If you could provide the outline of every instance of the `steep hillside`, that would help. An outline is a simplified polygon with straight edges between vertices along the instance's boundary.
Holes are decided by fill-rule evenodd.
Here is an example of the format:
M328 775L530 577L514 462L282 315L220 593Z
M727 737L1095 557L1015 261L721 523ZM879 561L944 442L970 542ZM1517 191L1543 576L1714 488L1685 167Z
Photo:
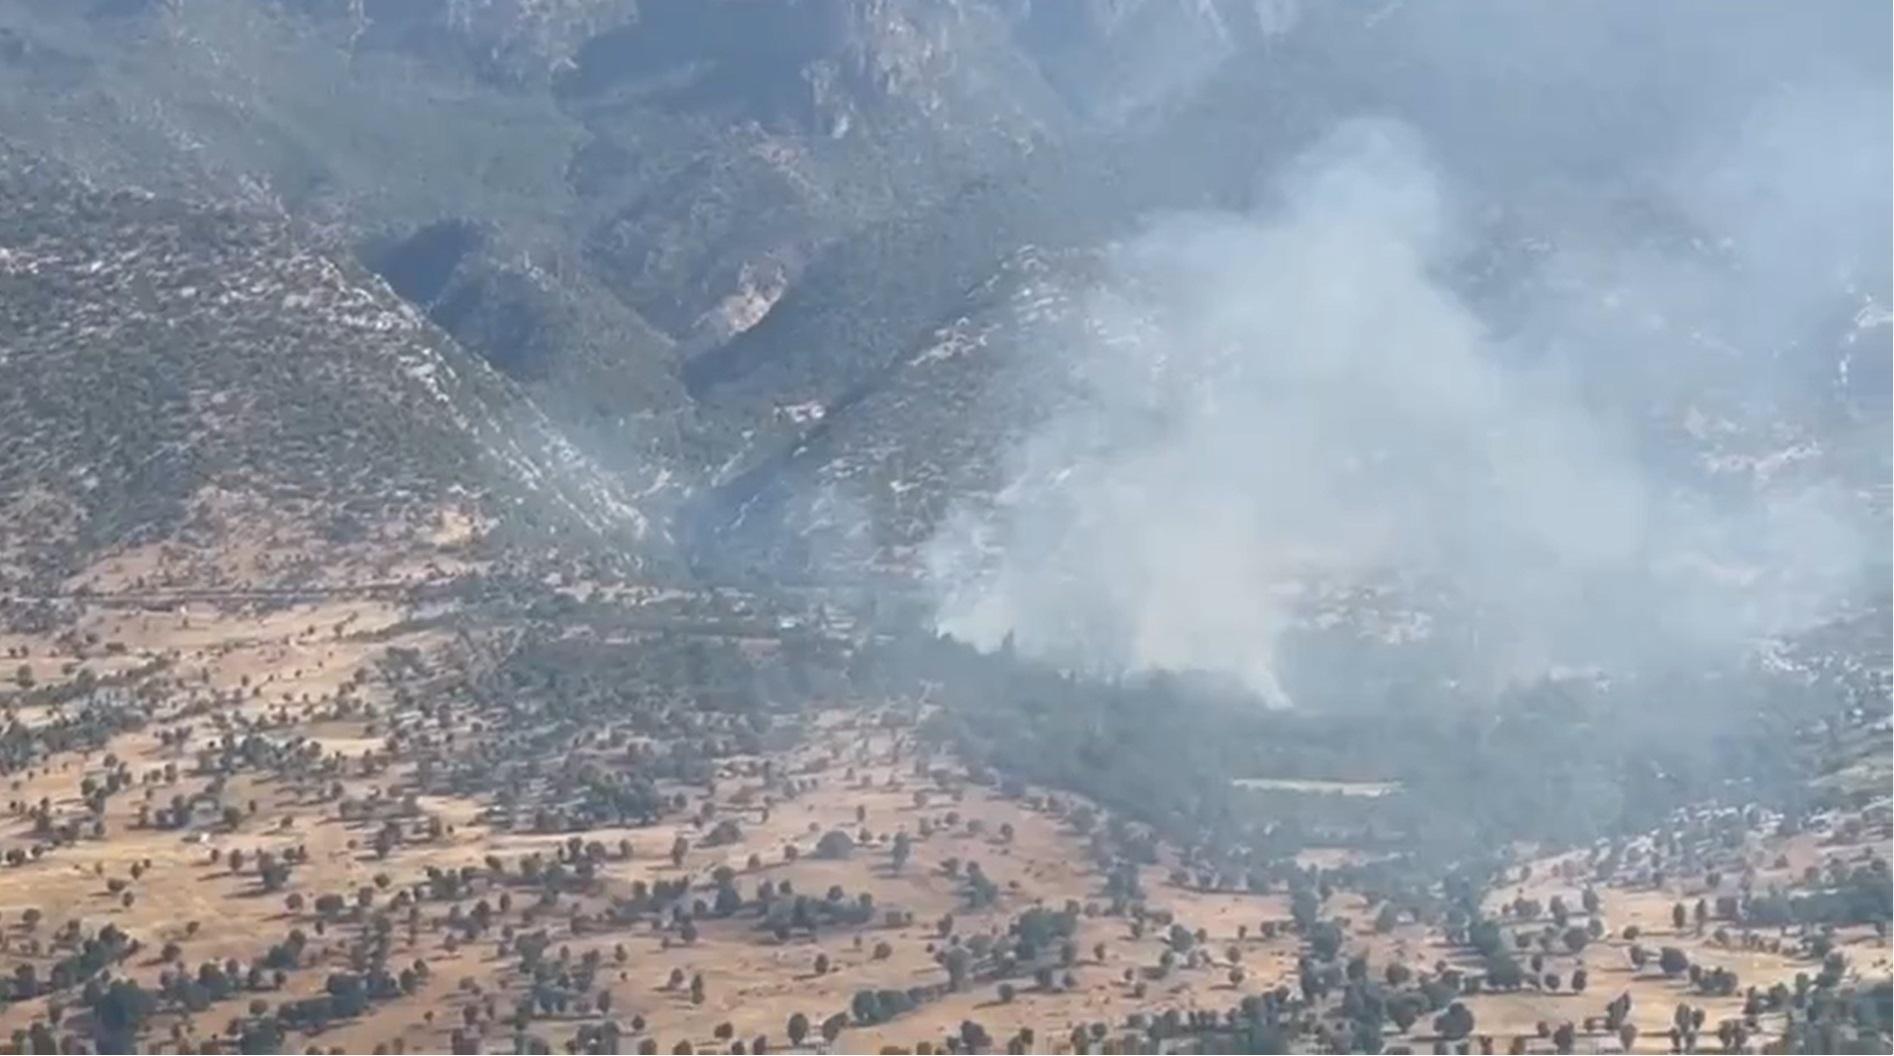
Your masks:
M1697 139L1741 145L1782 84L1817 93L1877 64L1873 12L1827 22L1684 3L1659 16L1632 2L1559 17L1559 28L1626 71L1600 81L1508 4L1480 1L1449 19L1420 5L1174 0L1050 3L1009 0L796 0L772 5L720 0L201 0L29 1L0 8L0 131L112 187L141 187L179 196L239 196L307 224L335 251L355 254L417 310L527 388L574 442L638 493L654 518L693 504L721 531L782 466L834 446L840 428L913 462L934 460L943 438L879 414L930 387L902 364L978 311L979 290L1022 252L1087 255L1167 210L1250 210L1267 200L1269 176L1341 121L1366 114L1409 124L1471 201L1518 221L1494 252L1482 308L1504 327L1521 250L1573 227L1674 227L1645 184L1673 147ZM1697 171L1690 238L1727 239L1732 215L1772 215L1767 193ZM1766 164L1835 150L1791 118L1791 139L1751 143ZM1886 363L1858 356L1854 384L1871 391ZM981 381L980 404L1001 403L1017 377ZM901 511L873 531L911 537L922 527ZM1600 189L1577 197L1606 216L1576 214L1573 181ZM1488 89L1502 75L1520 88L1498 96ZM970 375L943 387L966 398ZM1832 58L1812 73L1800 55ZM1777 258L1806 258L1807 240Z
M1508 4L1478 0L1450 19L1419 5L1171 0L1053 3L1012 0L649 0L220 0L78 4L33 0L0 10L0 131L111 187L141 187L184 198L235 195L286 217L329 254L356 257L417 312L523 387L562 432L720 574L849 577L871 566L913 575L945 518L980 514L1021 479L1022 446L1042 423L1085 405L1102 264L1159 218L1179 212L1238 219L1268 214L1283 174L1342 123L1364 117L1408 127L1459 212L1441 280L1511 356L1563 372L1663 470L1727 492L1787 476L1866 491L1885 465L1887 358L1867 351L1885 333L1886 269L1821 259L1830 244L1860 241L1858 187L1884 185L1821 117L1885 62L1850 25L1686 4L1659 15L1626 1L1555 21L1626 74L1599 82ZM1836 185L1817 188L1797 159L1818 156ZM1863 107L1862 128L1883 127L1884 102Z
M763 319L828 245L934 201L1068 133L1070 108L1040 77L1002 4L843 0L776 5L680 2L379 2L207 0L203 3L17 4L0 12L0 131L100 181L189 196L242 197L307 221L388 278L398 292L459 340L526 385L589 451L661 506L684 495L697 468L724 460L752 423L747 415L697 414L681 388L684 365Z
M494 532L536 534L541 544L585 537L658 542L641 515L555 431L514 385L461 349L361 268L318 252L281 225L235 210L207 210L148 195L91 191L49 167L9 156L0 172L0 200L11 222L0 246L0 416L8 431L0 468L0 547L7 586L28 592L156 580L270 582L377 577L345 566L348 556L385 571L407 560L469 549Z
M791 365L775 361L751 391L776 393L769 425L790 434L788 443L720 481L695 510L699 556L735 567L771 567L791 576L850 569L914 576L926 570L921 548L954 515L986 510L1073 467L1070 459L1049 462L1030 444L1052 424L1098 406L1101 376L1122 359L1110 349L1131 346L1156 365L1179 336L1162 298L1126 301L1127 281L1106 250L1025 246L1007 256L930 317L937 321L894 348L864 338L875 359L786 380ZM1824 483L1847 490L1863 519L1887 516L1887 311L1876 295L1837 286L1823 301L1824 314L1798 337L1798 358L1785 364L1767 339L1730 328L1731 321L1704 315L1666 326L1653 343L1667 358L1644 377L1645 388L1605 394L1616 411L1635 418L1644 459L1671 485L1732 498L1783 493ZM1510 269L1508 296L1524 301L1552 296L1566 259L1588 252L1572 233L1543 228L1490 243L1460 262L1452 288L1477 304L1483 269ZM1575 361L1572 371L1601 385L1620 385L1617 363ZM1698 258L1687 265L1717 277L1735 271L1730 264ZM764 336L767 325L727 347L733 352ZM1512 351L1540 337L1502 334ZM1570 317L1559 325L1600 327L1598 319ZM773 321L796 319L799 306L788 302ZM823 314L841 327L846 312Z

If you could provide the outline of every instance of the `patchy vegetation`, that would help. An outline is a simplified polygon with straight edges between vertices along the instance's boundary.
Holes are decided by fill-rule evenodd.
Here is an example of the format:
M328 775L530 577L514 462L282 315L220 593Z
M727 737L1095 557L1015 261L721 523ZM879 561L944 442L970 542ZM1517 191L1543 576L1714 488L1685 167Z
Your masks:
M1706 800L1617 818L1565 839L1497 840L1511 816L1472 813L1450 826L1393 828L1418 771L1365 797L1281 778L1256 795L1229 775L1299 758L1303 778L1322 768L1328 724L1266 713L1211 740L1199 724L1226 718L1179 686L1086 687L1006 660L989 683L961 671L944 697L940 672L909 650L859 644L844 621L735 595L590 589L590 596L461 579L458 601L328 601L164 611L97 598L66 603L61 633L17 629L3 639L10 661L30 674L9 684L0 761L11 781L0 869L0 949L8 1000L0 1025L23 1050L446 1051L1178 1051L1577 1051L1581 1049L1871 1051L1888 1042L1888 798L1869 789L1803 796L1792 807ZM1331 758L1336 778L1381 765L1371 739Z

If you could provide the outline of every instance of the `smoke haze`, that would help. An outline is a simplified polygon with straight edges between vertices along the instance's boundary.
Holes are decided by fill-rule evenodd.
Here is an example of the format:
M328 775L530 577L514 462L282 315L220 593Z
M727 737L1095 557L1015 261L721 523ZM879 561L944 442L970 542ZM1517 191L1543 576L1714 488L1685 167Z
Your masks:
M1138 236L1104 251L1105 277L1088 291L1083 323L1042 354L1084 392L1019 443L995 503L958 510L928 547L940 629L988 648L1011 636L1019 649L1091 673L1183 668L1227 675L1280 704L1283 638L1335 591L1372 585L1414 599L1446 593L1479 636L1479 667L1456 675L1493 686L1563 667L1627 664L1695 650L1731 650L1830 616L1886 557L1880 532L1863 515L1859 489L1793 421L1833 391L1832 353L1855 327L1881 326L1869 346L1886 356L1888 136L1885 91L1832 78L1764 95L1754 106L1642 160L1626 177L1651 224L1628 232L1567 203L1536 206L1560 214L1569 237L1494 256L1495 213L1411 125L1378 117L1346 121L1268 178L1252 211L1151 217ZM1735 415L1772 438L1772 451L1705 454ZM1391 641L1428 633L1434 614L1416 599L1405 616L1374 631Z

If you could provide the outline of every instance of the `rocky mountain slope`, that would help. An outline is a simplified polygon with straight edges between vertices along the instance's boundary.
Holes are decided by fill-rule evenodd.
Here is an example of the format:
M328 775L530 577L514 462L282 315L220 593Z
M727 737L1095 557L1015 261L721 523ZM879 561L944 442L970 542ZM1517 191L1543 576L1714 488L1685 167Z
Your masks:
M1040 424L1090 399L1085 349L1110 340L1136 340L1137 323L1113 336L1095 315L1098 299L1114 287L1099 253L1026 245L999 263L926 329L852 387L800 391L775 405L776 421L798 433L776 457L745 474L730 476L701 511L706 550L733 549L752 562L806 570L814 554L848 554L886 569L917 569L916 550L937 531L956 502L990 505L1002 490L1024 483L1018 453ZM1887 309L1873 298L1836 290L1827 321L1807 337L1795 375L1770 392L1755 389L1755 371L1776 351L1704 331L1677 335L1670 369L1695 380L1688 392L1653 389L1643 394L1643 440L1677 484L1749 495L1830 479L1858 492L1864 514L1886 513L1884 426L1888 417Z
M1658 14L1631 2L1557 16L1563 51L1510 4L1471 0L1447 16L1424 5L1232 0L795 0L766 4L696 0L119 0L80 4L32 0L0 9L0 136L111 188L137 187L179 200L238 197L334 260L352 256L452 340L524 388L566 440L609 474L711 574L833 581L871 571L925 575L929 544L952 518L984 519L1021 479L1022 444L1096 396L1087 361L1119 248L1174 213L1238 219L1271 215L1283 176L1344 123L1366 116L1411 129L1456 216L1438 284L1490 329L1503 353L1563 371L1603 415L1627 418L1642 463L1718 495L1768 481L1828 480L1883 508L1885 389L1886 268L1816 260L1862 227L1854 189L1887 182L1821 127L1884 128L1885 103L1842 109L1848 124L1811 120L1884 65L1871 10L1828 22L1686 4ZM1824 157L1836 186L1815 189L1797 158ZM1779 209L1785 188L1828 209Z
M956 298L1025 240L1084 240L1150 205L1203 190L1149 164L1122 180L1118 132L1195 91L1220 59L1272 40L1295 22L1293 5L1168 0L1072 5L963 0L811 0L781 4L598 1L428 0L418 3L222 0L23 4L0 11L0 135L112 185L190 197L240 197L289 215L364 261L454 337L527 385L576 441L660 505L682 501L705 468L767 459L795 438L776 408L852 387L895 346L932 327Z
M545 543L615 540L628 551L659 533L624 496L623 488L568 444L514 384L459 347L359 265L327 256L277 223L238 210L197 208L149 195L91 190L54 166L11 155L0 168L0 201L11 221L0 243L0 412L8 433L0 468L0 563L8 588L28 593L165 581L267 584L373 578L408 560L476 556L480 539L523 532Z
M1063 104L995 44L1008 27L987 5L833 2L783 5L667 3L370 3L212 1L208 3L19 4L0 14L0 76L8 85L0 132L105 183L189 196L242 196L306 222L389 277L396 289L464 343L528 386L598 455L647 484L666 468L721 456L726 430L693 414L680 386L683 361L755 323L826 244L1006 163L1063 120Z

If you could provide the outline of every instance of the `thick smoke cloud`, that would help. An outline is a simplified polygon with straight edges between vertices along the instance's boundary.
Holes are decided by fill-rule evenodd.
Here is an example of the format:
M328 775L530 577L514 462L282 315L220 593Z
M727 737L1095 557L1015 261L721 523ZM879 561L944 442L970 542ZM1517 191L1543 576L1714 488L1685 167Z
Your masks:
M1734 428L1727 415L1777 415L1827 376L1807 366L1838 340L1837 299L1887 306L1886 95L1833 85L1768 100L1710 142L1685 144L1639 175L1673 237L1627 237L1578 227L1570 243L1506 262L1504 309L1482 300L1465 273L1489 233L1479 208L1415 131L1395 121L1348 121L1272 178L1252 213L1163 216L1106 254L1106 273L1066 343L1037 350L1086 393L1020 443L997 501L954 515L928 548L942 630L991 648L1010 636L1019 649L1087 672L1190 669L1229 675L1278 704L1282 642L1325 593L1366 584L1413 597L1413 616L1378 627L1389 640L1426 631L1433 616L1423 598L1444 596L1479 636L1478 667L1456 676L1492 687L1564 666L1612 666L1699 650L1726 650L1821 619L1858 587L1883 541L1860 517L1861 497L1831 474L1782 472L1820 442L1775 432L1788 455L1742 462L1737 486L1717 488L1685 429Z

